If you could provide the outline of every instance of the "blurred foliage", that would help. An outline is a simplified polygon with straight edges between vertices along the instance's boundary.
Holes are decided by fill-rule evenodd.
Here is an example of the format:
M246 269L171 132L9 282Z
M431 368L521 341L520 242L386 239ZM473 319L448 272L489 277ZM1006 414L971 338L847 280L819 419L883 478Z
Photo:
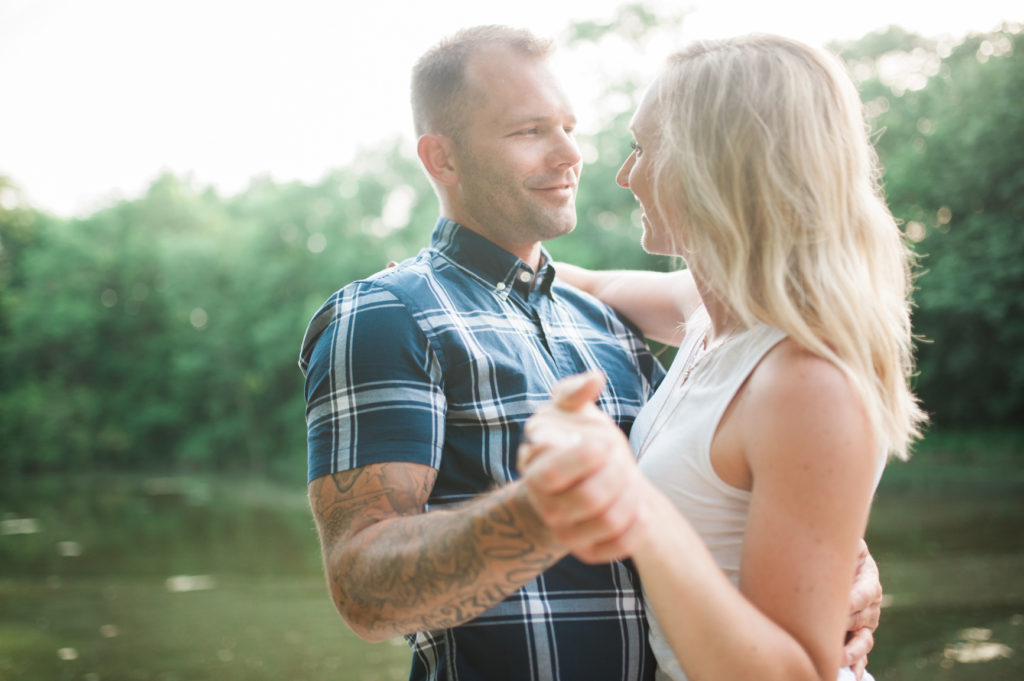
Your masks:
M394 147L360 159L313 186L257 180L242 194L228 199L169 174L158 178L141 199L122 202L83 219L59 220L19 207L0 211L0 273L4 284L0 301L0 443L0 474L43 470L134 469L194 470L216 468L301 477L304 435L302 385L296 362L303 329L318 305L339 286L416 251L426 240L436 212L434 196L416 165Z
M671 16L657 13L642 3L627 3L618 7L610 21L580 21L570 26L562 42L569 46L577 46L582 43L598 43L607 37L622 39L635 46L642 46L650 37L652 31L677 28L683 23L686 12L680 12Z
M161 175L141 198L121 202L81 219L57 219L26 206L9 179L0 180L0 475L52 470L225 470L304 478L303 381L295 363L303 330L320 303L340 286L417 252L426 243L436 215L436 200L415 158L397 143L364 155L312 185L257 179L241 194L226 198L183 177ZM1024 51L1018 26L948 45L894 28L836 48L858 80L877 140L889 203L922 256L914 324L921 335L919 391L936 424L981 427L1016 424L1024 410L1024 236L1024 108ZM633 196L614 186L615 173L628 152L628 110L623 106L603 133L579 138L588 164L578 198L580 229L548 246L555 257L591 267L670 268L675 263L641 252ZM659 22L636 6L625 8L619 24L579 24L568 44L597 43L612 32L635 44ZM610 102L634 101L636 83L609 83Z
M885 189L891 207L920 253L921 274L917 282L915 328L924 339L919 345L917 390L939 426L1019 425L1024 412L1024 230L1024 108L1020 107L1024 84L1024 37L1019 26L1007 26L991 34L971 36L957 44L938 43L893 28L839 49L855 73L865 77L860 85L863 100L876 128L882 131L876 143L885 171Z

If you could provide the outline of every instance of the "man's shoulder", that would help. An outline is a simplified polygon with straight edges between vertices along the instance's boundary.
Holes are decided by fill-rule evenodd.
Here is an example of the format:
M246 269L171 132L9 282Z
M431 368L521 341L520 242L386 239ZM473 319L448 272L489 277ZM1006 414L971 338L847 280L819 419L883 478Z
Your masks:
M400 286L427 276L434 276L434 253L429 249L424 249L414 256L383 268L353 283L354 284L375 285L383 287Z
M336 291L324 301L308 323L302 342L300 357L308 358L318 340L332 327L350 327L357 324L367 332L386 334L394 333L396 328L411 328L410 320L415 316L415 306L406 292L421 287L423 278L429 276L430 265L421 255L351 282Z
M427 280L436 279L431 254L425 250L416 256L353 281L340 288L325 301L320 311L343 306L350 315L377 309L380 304L387 305L388 301L407 303L409 298L405 293L421 289Z

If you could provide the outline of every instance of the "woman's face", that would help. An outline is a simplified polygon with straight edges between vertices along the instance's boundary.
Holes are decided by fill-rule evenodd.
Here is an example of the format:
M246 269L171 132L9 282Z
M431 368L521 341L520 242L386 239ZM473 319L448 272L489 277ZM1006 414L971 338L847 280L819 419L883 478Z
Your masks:
M654 93L656 86L652 86L646 93L631 122L630 127L634 139L632 151L618 172L616 180L619 185L632 191L643 211L641 221L643 229L641 244L645 251L653 254L680 255L678 219L672 219L679 211L672 211L667 215L663 213L667 201L674 193L662 187L659 195L662 199L660 207L655 201L653 162L653 153L660 142L658 131L659 123Z

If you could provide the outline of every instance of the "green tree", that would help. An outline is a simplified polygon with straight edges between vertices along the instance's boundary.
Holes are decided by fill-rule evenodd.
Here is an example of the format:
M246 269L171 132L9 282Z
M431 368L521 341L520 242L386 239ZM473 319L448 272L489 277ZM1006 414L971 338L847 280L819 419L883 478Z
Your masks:
M861 83L862 96L877 128L883 130L877 144L885 172L885 186L890 206L921 254L922 273L917 281L915 327L925 341L919 344L919 392L938 425L1015 425L1024 411L1024 257L1024 112L1019 103L1024 87L1024 38L1017 27L1007 26L992 34L971 36L957 45L944 45L895 29L869 36L841 52L856 72L868 77Z
M426 244L437 214L437 201L412 151L397 141L363 155L312 185L257 179L242 193L228 198L173 174L158 177L142 198L119 202L82 219L61 220L30 209L7 179L0 182L0 473L87 469L242 470L301 478L304 441L302 382L296 363L302 332L317 307L339 287L413 254ZM1024 291L1024 115L1016 100L1024 88L1021 35L1009 29L949 46L893 29L839 48L860 80L862 95L876 127L889 202L922 255L924 270L918 281L916 329L929 340L920 345L919 391L939 425L1013 424L1024 406L1024 316L1020 315ZM635 74L607 85L602 130L578 139L587 163L578 198L579 228L549 245L554 257L593 267L674 268L678 263L642 252L633 196L613 183L629 147L628 117L649 74ZM635 6L609 24L578 24L566 39L569 50L603 46L605 40L624 40L638 49L650 33L679 25L655 20Z
M0 402L4 456L1 464L7 472L64 469L226 469L294 475L301 470L304 445L302 382L296 363L302 332L315 309L338 287L383 267L390 260L411 256L426 240L436 214L435 199L418 166L395 145L364 156L313 186L256 179L245 192L227 199L172 174L157 178L142 198L119 203L83 219L57 220L19 206L0 213L0 272L4 285L0 299L0 365L4 379Z

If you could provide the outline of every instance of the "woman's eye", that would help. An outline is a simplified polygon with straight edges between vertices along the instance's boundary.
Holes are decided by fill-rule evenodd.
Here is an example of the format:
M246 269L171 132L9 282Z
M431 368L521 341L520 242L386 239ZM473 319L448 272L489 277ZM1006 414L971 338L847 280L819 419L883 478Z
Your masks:
M630 144L632 152L639 156L642 152L642 150L635 140L632 140Z

